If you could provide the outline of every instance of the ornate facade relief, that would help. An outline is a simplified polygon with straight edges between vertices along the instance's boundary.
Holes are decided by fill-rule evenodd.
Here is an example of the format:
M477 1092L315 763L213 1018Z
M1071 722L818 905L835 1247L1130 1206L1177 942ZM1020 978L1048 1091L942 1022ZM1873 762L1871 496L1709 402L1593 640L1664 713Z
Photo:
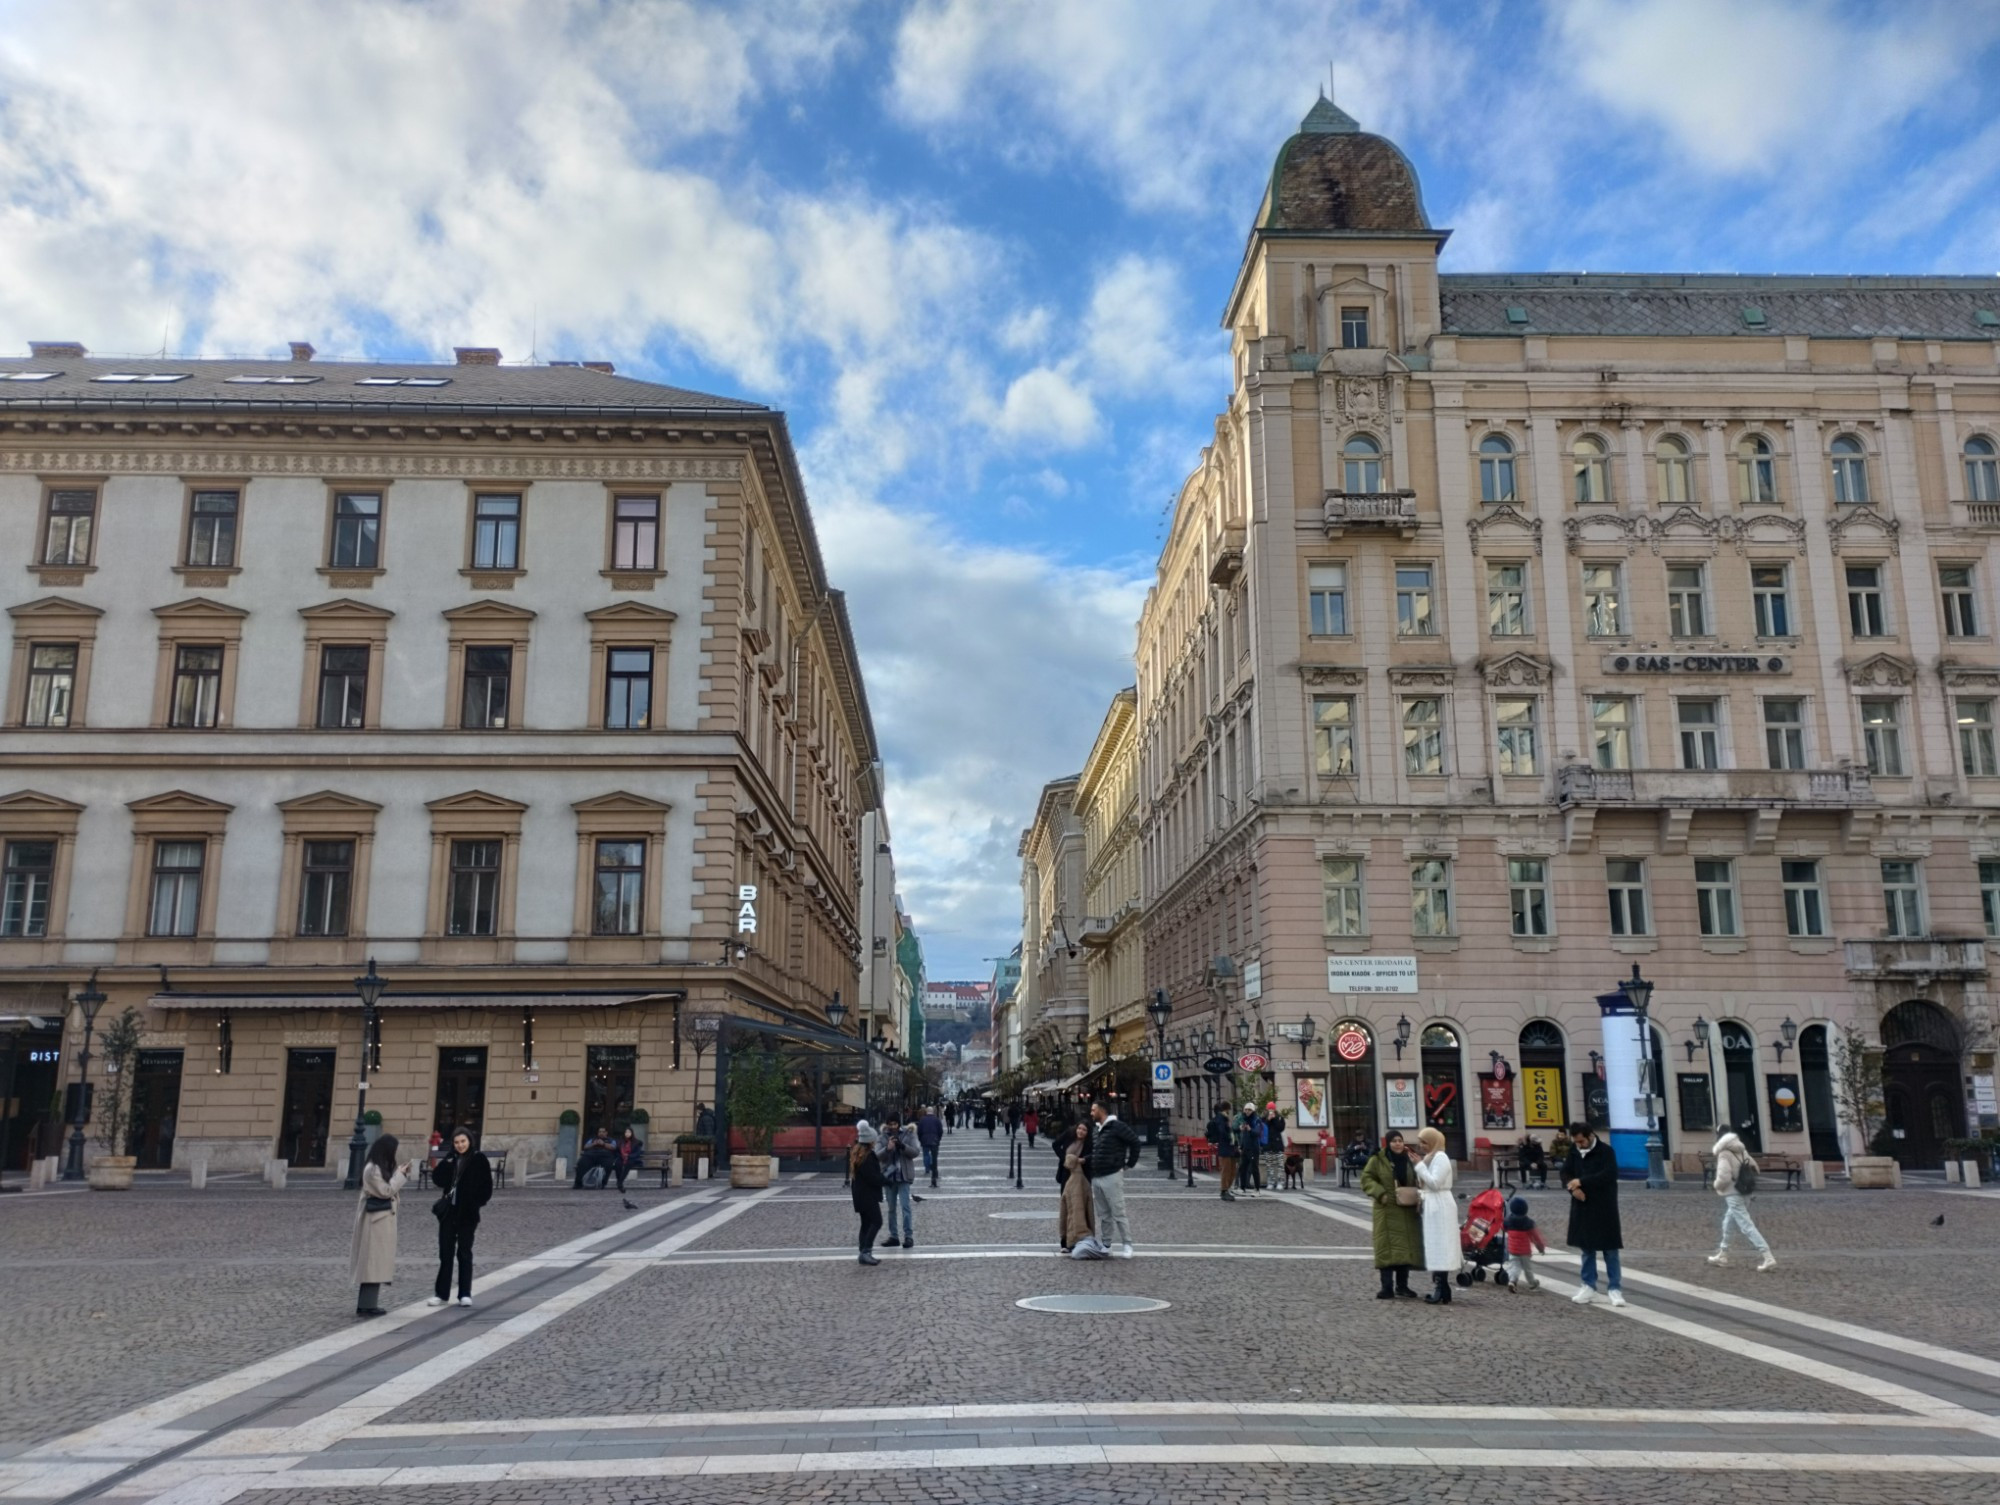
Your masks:
M1916 681L1915 665L1908 659L1886 653L1879 653L1861 659L1844 662L1843 668L1850 684L1857 688L1894 688L1907 687Z
M1467 522L1472 554L1480 555L1483 537L1489 533L1500 543L1516 542L1524 546L1531 546L1535 555L1542 555L1543 524L1540 519L1527 516L1512 505L1504 503L1486 508Z
M1892 555L1900 552L1900 520L1883 515L1871 506L1842 506L1828 521L1828 534L1833 552L1838 555L1856 550L1871 551L1886 548Z

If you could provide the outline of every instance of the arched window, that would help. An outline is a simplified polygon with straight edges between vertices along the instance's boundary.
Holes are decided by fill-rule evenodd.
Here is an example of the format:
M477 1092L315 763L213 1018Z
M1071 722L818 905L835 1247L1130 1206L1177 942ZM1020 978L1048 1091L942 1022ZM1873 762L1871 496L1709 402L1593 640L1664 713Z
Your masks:
M1693 501L1693 474L1692 459L1687 442L1676 435L1668 434L1660 437L1654 445L1658 478L1658 500L1661 505L1686 505Z
M1975 437L1967 440L1964 451L1964 466L1968 501L2000 502L2000 458L1996 458L1996 447L1992 440L1982 437Z
M1778 502L1775 474L1775 459L1770 442L1761 435L1751 434L1743 437L1736 446L1737 462L1737 495L1739 503L1746 506L1775 506Z
M1868 505L1870 498L1865 449L1860 440L1849 434L1842 434L1833 439L1830 449L1833 491L1833 500L1837 504Z
M1584 435L1577 438L1572 445L1573 499L1578 504L1600 504L1610 502L1609 466L1606 446L1602 440L1592 435Z
M1380 445L1371 437L1364 434L1356 434L1349 438L1343 447L1344 465L1344 489L1350 493L1375 493L1383 490L1383 470Z
M1517 499L1514 448L1507 438L1497 433L1483 438L1479 446L1479 460L1482 501L1487 504L1510 503Z

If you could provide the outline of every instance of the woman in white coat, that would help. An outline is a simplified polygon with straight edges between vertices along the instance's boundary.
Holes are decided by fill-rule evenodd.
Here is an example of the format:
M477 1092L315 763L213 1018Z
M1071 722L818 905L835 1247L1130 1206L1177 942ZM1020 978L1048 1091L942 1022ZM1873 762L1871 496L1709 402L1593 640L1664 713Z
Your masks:
M1449 1304L1451 1300L1451 1277L1461 1266L1458 1212L1453 1188L1455 1167L1445 1149L1444 1135L1434 1127L1424 1127L1417 1136L1423 1154L1414 1171L1420 1194L1420 1208L1425 1264L1433 1279L1433 1290L1423 1298L1428 1304Z

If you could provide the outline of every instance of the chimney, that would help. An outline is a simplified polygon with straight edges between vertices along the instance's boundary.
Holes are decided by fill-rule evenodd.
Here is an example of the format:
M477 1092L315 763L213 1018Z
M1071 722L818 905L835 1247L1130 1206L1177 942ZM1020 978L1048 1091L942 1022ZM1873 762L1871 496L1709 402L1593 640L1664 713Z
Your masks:
M315 348L311 343L300 341L293 341L289 346L291 360L295 362L310 362L316 354Z
M613 363L608 361L585 361L580 364L587 369L606 374L615 374L615 367Z
M456 364L460 366L498 366L501 360L501 353L497 348L485 347L455 347Z
M38 359L81 359L87 356L86 348L80 343L64 341L46 342L30 341L29 348L31 356Z

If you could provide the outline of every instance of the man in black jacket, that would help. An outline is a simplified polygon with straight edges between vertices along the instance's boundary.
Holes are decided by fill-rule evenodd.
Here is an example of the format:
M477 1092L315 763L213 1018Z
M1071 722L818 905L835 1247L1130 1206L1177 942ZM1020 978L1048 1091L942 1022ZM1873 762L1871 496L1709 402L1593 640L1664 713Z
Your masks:
M1092 1103L1091 1114L1097 1126L1090 1142L1088 1167L1098 1236L1111 1249L1115 1258L1131 1258L1134 1254L1127 1216L1123 1172L1138 1163L1142 1144L1139 1135L1115 1116L1105 1099L1099 1098Z
M1608 1301L1616 1308L1626 1304L1621 1287L1620 1251L1622 1247L1622 1228L1617 1204L1618 1168L1613 1149L1586 1124L1569 1125L1572 1146L1561 1173L1571 1199L1566 1243L1581 1250L1581 1280L1573 1301L1586 1304L1593 1299L1598 1254L1603 1253L1606 1269Z

